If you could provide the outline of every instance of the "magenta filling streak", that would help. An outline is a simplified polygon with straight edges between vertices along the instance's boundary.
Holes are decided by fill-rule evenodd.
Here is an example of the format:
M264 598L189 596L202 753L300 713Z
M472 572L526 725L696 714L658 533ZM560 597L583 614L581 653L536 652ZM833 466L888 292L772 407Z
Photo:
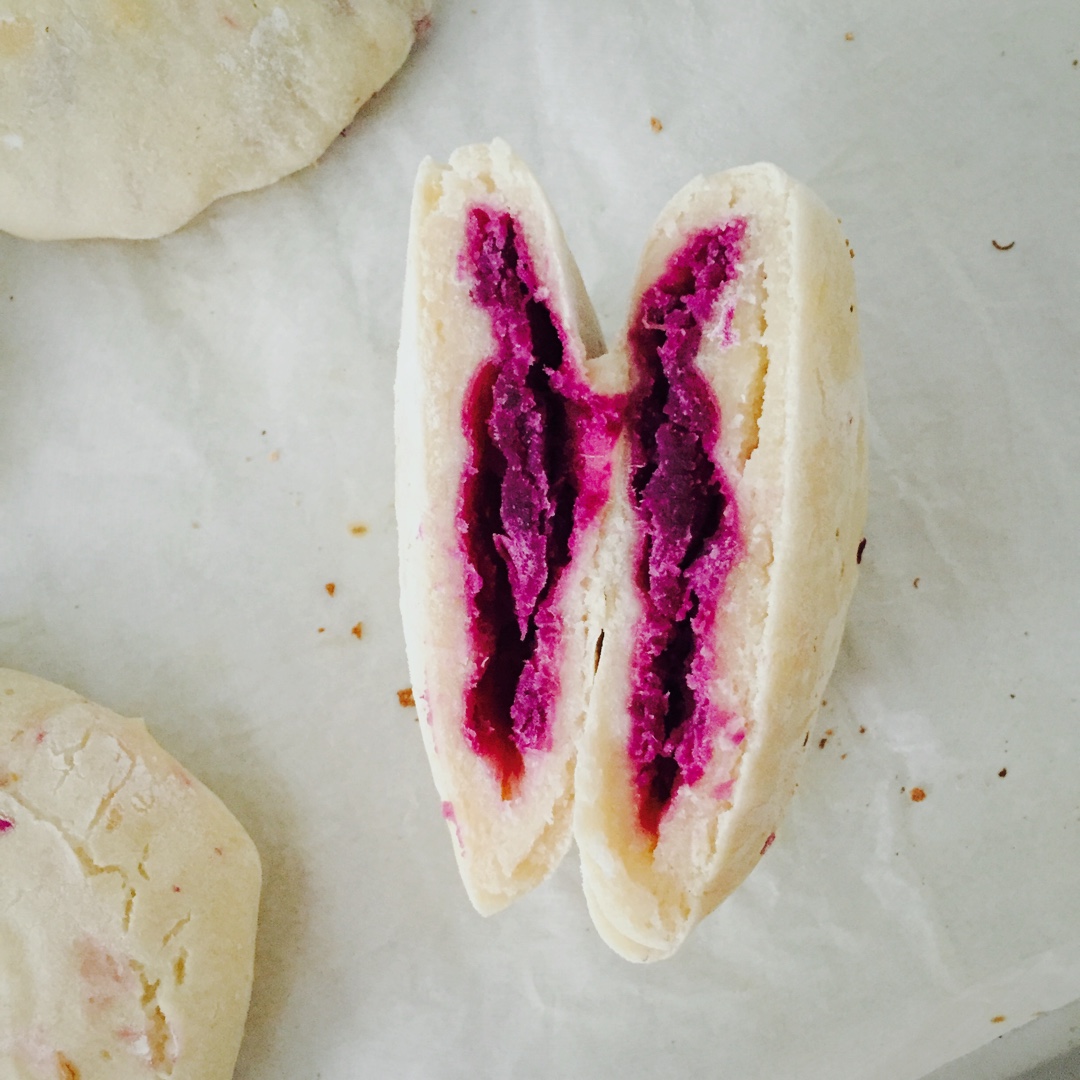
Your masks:
M473 751L487 760L500 780L504 799L512 798L525 771L524 754L551 747L550 714L559 690L560 584L579 547L581 536L607 500L611 453L619 428L621 401L593 394L566 353L566 335L534 268L520 224L508 213L478 206L469 210L460 270L471 285L471 299L490 316L496 351L477 370L466 391L461 421L468 448L459 497L457 524L464 563L471 664L465 692L465 735Z
M14 823L6 819L0 818L0 834L8 831L14 828Z
M638 530L634 575L642 604L632 652L629 757L636 781L639 819L642 829L655 838L662 818L680 788L700 780L710 760L715 734L733 719L711 703L708 689L716 664L712 642L718 604L729 571L741 554L737 509L730 484L714 457L721 421L715 395L695 362L704 330L714 316L719 299L736 275L746 223L738 218L721 227L696 233L670 260L664 273L643 295L628 338L635 381L629 408L631 463L628 491Z

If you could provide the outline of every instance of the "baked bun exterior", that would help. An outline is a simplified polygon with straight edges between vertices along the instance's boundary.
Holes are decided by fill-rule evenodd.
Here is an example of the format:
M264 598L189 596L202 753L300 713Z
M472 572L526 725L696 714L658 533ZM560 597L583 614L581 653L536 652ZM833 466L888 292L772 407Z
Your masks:
M618 427L617 375L597 360L605 351L598 323L552 210L531 173L502 141L458 149L448 164L422 163L414 192L395 397L396 485L402 612L410 672L424 740L465 888L478 911L492 914L543 879L561 860L572 837L573 772L598 630L586 617L597 587L589 577L605 507Z
M616 351L630 372L630 393L600 555L603 643L575 772L575 830L589 910L604 941L631 961L670 956L694 925L740 884L769 846L794 789L797 765L836 657L852 592L866 509L865 407L851 256L836 219L812 193L772 165L756 165L692 181L663 210L648 240L633 293L628 330Z
M28 1080L147 1080L228 1080L233 1074L249 1003L261 874L258 855L248 835L219 800L155 743L141 720L126 719L52 683L14 671L0 670L0 1075Z
M0 229L28 239L155 238L178 229L217 198L262 187L313 163L353 119L358 109L399 70L430 13L432 0L277 0L269 5L240 0L194 3L184 0L10 0L0 18Z

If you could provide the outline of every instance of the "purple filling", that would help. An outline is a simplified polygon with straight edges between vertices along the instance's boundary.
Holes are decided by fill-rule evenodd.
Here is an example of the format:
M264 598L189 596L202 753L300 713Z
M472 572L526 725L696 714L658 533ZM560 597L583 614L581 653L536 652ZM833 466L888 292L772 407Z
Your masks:
M0 834L8 831L14 828L14 823L4 818L0 818Z
M629 757L636 776L639 823L653 838L658 834L661 818L681 787L700 780L709 762L715 734L734 719L711 703L708 688L717 667L712 642L718 602L730 570L741 554L737 509L730 485L714 455L720 429L719 409L710 386L695 363L701 339L727 286L735 279L746 225L738 218L721 227L697 233L670 260L664 273L644 294L628 338L635 381L629 408L631 463L628 492L638 528L635 569L643 610L635 630L631 677Z
M612 446L619 430L620 402L593 394L566 352L566 335L534 267L520 225L510 214L476 205L468 213L461 271L470 284L472 301L490 315L496 350L475 373L466 391L462 419L468 450L459 497L457 524L464 563L471 662L465 690L465 735L473 751L487 760L500 780L504 800L512 798L525 771L524 754L551 746L550 714L559 689L561 622L558 607L562 580L578 549L581 536L607 500Z

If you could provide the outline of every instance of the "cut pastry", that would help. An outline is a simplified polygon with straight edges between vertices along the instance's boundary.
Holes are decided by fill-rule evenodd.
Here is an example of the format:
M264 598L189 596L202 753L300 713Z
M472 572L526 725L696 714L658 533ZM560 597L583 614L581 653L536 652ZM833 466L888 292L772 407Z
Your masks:
M140 720L123 718L57 685L17 672L0 669L0 1075L25 1080L147 1080L227 1080L232 1076L248 1009L260 885L260 862L252 841L220 801L155 743Z
M554 215L532 175L501 141L458 150L445 167L426 160L415 185L396 390L397 492L402 608L410 670L424 738L465 886L478 911L495 912L545 877L560 860L571 840L574 759L599 630L585 620L597 583L589 577L605 506L620 405L616 374L597 360L604 348L597 322Z
M575 830L589 910L604 940L629 959L649 960L672 954L692 927L743 880L769 846L794 787L798 760L835 660L854 583L866 501L864 401L850 254L836 220L810 191L771 165L758 165L691 182L663 211L649 238L633 293L629 326L617 350L630 370L631 386L603 542L603 647L576 766Z
M409 660L431 764L469 894L481 912L495 911L548 874L568 844L571 812L590 912L604 940L630 960L670 956L693 926L743 880L770 844L794 787L797 762L836 657L855 578L866 505L865 406L850 254L837 223L816 197L772 165L758 165L691 182L663 211L646 246L624 339L606 358L589 303L551 211L525 168L498 142L457 152L448 168L424 163L415 192L396 403L402 601Z

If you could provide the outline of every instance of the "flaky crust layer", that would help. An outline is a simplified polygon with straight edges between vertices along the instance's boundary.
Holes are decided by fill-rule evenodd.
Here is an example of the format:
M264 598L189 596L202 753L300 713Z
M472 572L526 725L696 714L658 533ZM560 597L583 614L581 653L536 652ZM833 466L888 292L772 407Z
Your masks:
M576 768L575 830L589 909L602 936L615 950L633 961L670 956L693 926L743 881L768 846L794 789L800 753L834 664L857 572L856 559L866 511L865 405L850 254L835 218L812 193L773 166L759 165L692 181L663 211L647 243L630 308L692 233L738 216L749 222L749 241L733 298L736 345L708 331L698 361L717 395L721 413L719 460L735 486L746 553L728 580L717 624L718 671L713 691L722 704L743 717L747 738L738 748L718 744L713 756L725 769L680 792L663 820L656 845L637 827L627 755L629 673L633 631L640 610L632 575L633 522L627 498L626 445L620 448L611 506L596 576L604 582L603 610L590 613L604 628L604 644ZM735 783L717 789L716 779L733 778Z
M62 687L15 671L0 670L0 985L7 1008L0 1010L0 1072L9 1075L114 1080L167 1076L174 1080L227 1080L233 1073L249 1003L261 874L258 855L249 837L221 802L155 743L141 720L124 718Z

